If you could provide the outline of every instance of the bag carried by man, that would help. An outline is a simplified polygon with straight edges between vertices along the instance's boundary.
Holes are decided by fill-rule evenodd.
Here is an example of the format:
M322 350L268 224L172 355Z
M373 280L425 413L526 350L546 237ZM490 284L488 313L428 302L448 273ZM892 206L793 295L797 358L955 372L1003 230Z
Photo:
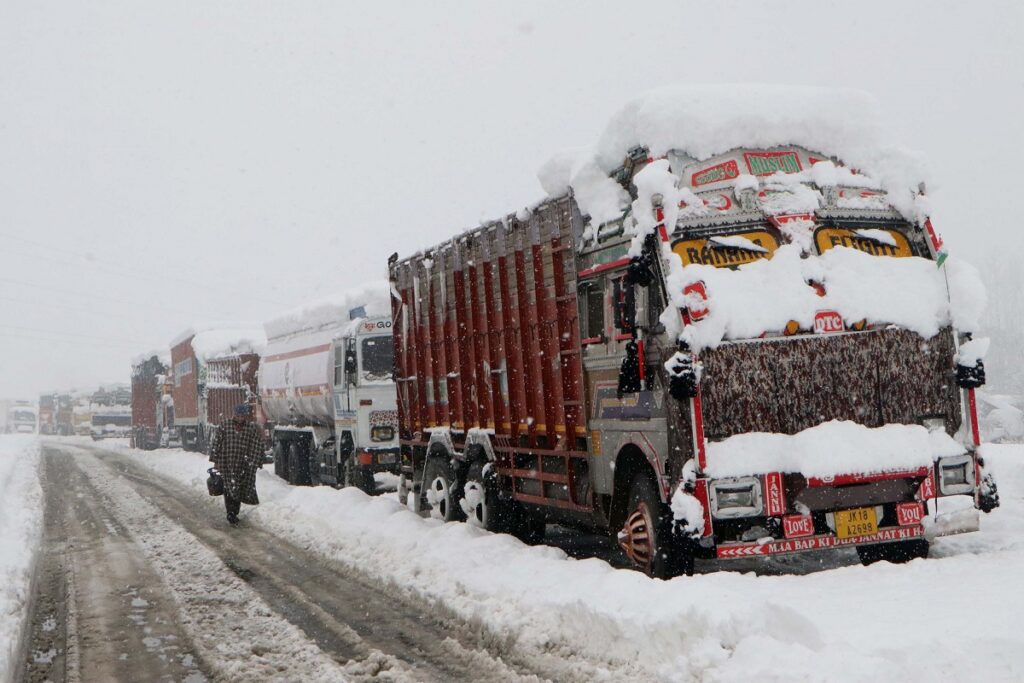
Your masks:
M210 468L208 471L207 487L210 496L220 496L224 494L224 480L222 475L214 468Z

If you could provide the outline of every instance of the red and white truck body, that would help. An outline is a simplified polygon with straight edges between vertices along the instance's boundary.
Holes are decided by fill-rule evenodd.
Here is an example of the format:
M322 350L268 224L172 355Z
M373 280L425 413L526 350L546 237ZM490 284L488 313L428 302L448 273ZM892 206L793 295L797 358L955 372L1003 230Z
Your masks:
M374 489L374 472L398 472L398 445L390 318L387 314L387 287L382 283L378 286L370 285L276 318L265 325L269 342L262 360L260 394L264 410L273 425L275 472L293 484L357 485L371 493Z
M657 155L641 144L622 150L621 165L535 207L466 232L413 257L390 260L403 473L402 497L443 520L464 518L492 529L537 536L547 521L606 529L642 569L660 577L693 570L693 558L734 558L856 545L863 561L904 560L926 554L934 534L976 529L976 509L987 511L999 504L994 483L984 470L973 393L984 375L979 344L954 324L973 313L952 289L970 276L950 266L919 198L899 196L827 154L796 145L730 148L698 156L662 143ZM618 199L623 210L599 221L582 211L577 195L597 212L596 191ZM953 520L938 515L954 496L965 502Z
M132 447L148 450L158 448L163 440L164 422L163 395L164 381L167 371L166 359L161 359L159 354L154 353L137 358L132 366L131 396L132 418Z
M252 405L257 421L262 419L258 403L257 382L261 352L265 344L263 329L257 326L208 325L185 331L171 342L171 358L173 381L172 394L175 426L184 449L204 451L208 448L213 431L219 423L232 416L235 405L246 403Z

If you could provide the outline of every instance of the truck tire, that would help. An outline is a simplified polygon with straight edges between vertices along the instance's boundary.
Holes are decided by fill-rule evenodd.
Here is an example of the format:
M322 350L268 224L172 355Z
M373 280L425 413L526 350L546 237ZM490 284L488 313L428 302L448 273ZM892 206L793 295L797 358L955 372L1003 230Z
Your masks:
M620 544L640 570L653 578L668 579L681 575L692 575L694 567L694 557L687 540L679 537L673 533L674 524L671 509L660 500L654 480L648 472L641 471L636 474L631 482L629 502L625 526L619 536Z
M511 532L510 506L499 499L496 477L484 461L478 460L470 464L459 505L469 524L497 533Z
M857 546L856 550L861 563L866 566L881 561L885 561L895 564L905 563L915 559L928 557L930 545L926 539L914 539L914 540L894 542L862 546Z
M455 473L447 457L434 455L428 458L424 470L423 484L421 488L421 504L420 509L427 512L429 516L446 522L453 521L460 521L464 519L459 501L458 481Z
M376 483L372 472L356 464L353 456L348 456L342 466L343 470L342 477L343 486L352 486L362 491L368 495L375 495L376 491Z

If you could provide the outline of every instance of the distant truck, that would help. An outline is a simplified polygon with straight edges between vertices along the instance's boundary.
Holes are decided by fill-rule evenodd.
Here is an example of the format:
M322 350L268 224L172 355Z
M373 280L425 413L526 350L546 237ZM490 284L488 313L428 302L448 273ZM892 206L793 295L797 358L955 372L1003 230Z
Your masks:
M90 419L91 424L90 433L91 438L95 441L112 438L129 438L132 431L132 420L131 407L127 405L96 405Z
M72 417L73 434L77 436L88 436L91 434L92 422L91 422L93 411L91 401L86 400L74 406Z
M38 433L44 435L53 435L57 433L56 426L57 397L55 393L45 393L40 395L38 403Z
M132 446L145 450L151 450L160 447L163 439L165 414L163 402L164 379L167 372L167 366L157 353L136 358L132 366L131 397L132 419Z
M401 499L424 513L537 539L548 522L606 530L640 569L658 578L692 572L695 557L724 560L855 546L863 563L926 557L933 535L977 529L977 514L999 504L995 484L984 468L973 392L984 380L981 345L950 321L970 318L972 303L951 304L949 291L966 274L953 270L920 202L912 220L894 208L914 201L915 188L886 189L829 154L791 144L809 130L832 131L844 121L813 121L819 101L843 95L811 94L756 90L741 107L742 91L694 93L671 119L677 100L667 94L632 106L617 121L637 128L612 129L601 139L611 144L633 138L637 146L607 150L568 186L538 206L466 232L413 257L390 259L402 464ZM755 133L789 142L781 147L743 147L736 141L760 106L773 113L770 127ZM973 510L946 527L937 515L957 497ZM686 134L721 130L691 151ZM642 145L646 132L658 139L656 152ZM679 149L665 135L682 135Z
M265 343L264 331L258 326L209 325L185 331L171 342L174 419L182 447L186 450L207 452L213 431L220 422L231 417L235 406L242 403L251 403L259 419L260 413L256 382L260 364L260 353Z
M37 429L37 416L36 407L26 403L17 402L7 406L5 413L4 431L7 433L19 434L36 433Z
M398 472L397 418L393 377L393 350L386 284L380 283L284 316L266 323L268 343L262 362L259 386L263 409L273 426L273 446L275 473L290 483L307 485L320 483L335 486L354 485L371 494L375 489L375 472Z

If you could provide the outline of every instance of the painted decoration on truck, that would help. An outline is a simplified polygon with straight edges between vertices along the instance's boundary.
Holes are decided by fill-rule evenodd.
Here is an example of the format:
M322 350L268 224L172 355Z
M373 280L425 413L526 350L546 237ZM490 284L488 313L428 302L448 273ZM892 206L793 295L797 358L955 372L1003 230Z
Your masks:
M901 231L894 229L866 229L862 230L831 227L821 227L814 232L814 240L819 253L823 253L837 246L853 248L874 255L900 257L909 257L914 255L909 240Z
M680 258L684 266L694 264L709 265L717 267L731 268L771 257L779 245L778 241L770 232L761 230L745 232L727 236L680 240L672 244L672 249Z
M802 169L797 153L793 151L780 151L776 152L750 152L744 153L744 158L751 174L757 176L768 176L780 171L786 173L795 173L801 171Z
M738 163L734 160L730 160L695 172L691 176L691 183L692 187L698 187L709 184L737 178L739 174Z

